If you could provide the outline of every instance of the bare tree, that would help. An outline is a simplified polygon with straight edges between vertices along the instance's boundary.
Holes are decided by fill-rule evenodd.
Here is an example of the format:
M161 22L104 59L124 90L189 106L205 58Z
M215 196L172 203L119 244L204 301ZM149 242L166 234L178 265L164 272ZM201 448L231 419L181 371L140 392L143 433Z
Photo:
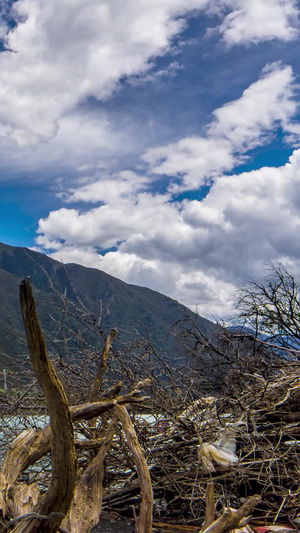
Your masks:
M241 290L238 299L238 308L240 312L240 318L244 321L244 325L252 330L254 336L270 342L274 344L273 348L280 346L293 352L300 350L300 285L292 274L288 272L284 266L280 265L279 266L271 265L268 274L261 282L255 281L250 281L246 287Z
M187 359L193 381L193 392L199 391L216 394L232 388L233 383L236 391L240 381L243 388L244 375L259 368L263 375L275 357L268 347L255 336L241 331L240 327L227 328L218 324L212 331L205 332L201 326L201 316L198 321L191 315L187 315L185 319L177 322L173 327L173 335L181 345Z

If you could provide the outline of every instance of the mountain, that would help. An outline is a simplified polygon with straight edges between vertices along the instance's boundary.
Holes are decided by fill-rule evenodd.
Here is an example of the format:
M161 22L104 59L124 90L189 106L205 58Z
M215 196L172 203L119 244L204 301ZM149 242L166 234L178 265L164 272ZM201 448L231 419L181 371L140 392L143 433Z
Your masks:
M0 243L0 289L1 293L0 318L0 365L7 365L7 361L12 357L18 360L27 358L27 347L19 305L19 284L21 279L30 276L37 305L38 315L49 347L63 330L61 325L65 325L67 333L70 327L77 336L78 322L84 331L80 342L94 344L101 341L97 327L91 327L93 320L91 313L97 319L100 310L100 327L106 335L113 326L120 332L117 337L119 346L135 338L148 336L156 349L162 349L170 356L179 349L170 334L170 329L175 322L193 313L176 301L150 289L127 284L99 270L74 264L65 265L44 255L25 248L13 247ZM215 327L212 322L197 316L198 324L208 337Z

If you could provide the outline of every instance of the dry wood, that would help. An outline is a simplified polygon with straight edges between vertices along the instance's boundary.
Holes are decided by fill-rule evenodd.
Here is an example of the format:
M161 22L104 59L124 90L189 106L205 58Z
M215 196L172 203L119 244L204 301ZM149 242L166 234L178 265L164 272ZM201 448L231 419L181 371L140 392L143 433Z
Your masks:
M199 533L199 527L180 524L170 524L158 522L153 521L153 527L156 529L162 529L164 533L177 533L175 532L184 533L190 533L195 532Z
M117 334L117 329L112 329L107 337L101 356L96 375L91 391L89 401L92 402L96 402L98 397L99 392L103 377L105 372L107 359L108 355L114 339ZM89 426L96 429L97 419L96 417L89 420ZM97 436L96 433L95 431L95 436Z
M105 496L103 499L104 502L112 502L110 501L115 500L119 501L121 497L125 495L134 491L140 487L139 481L135 479L130 485L126 487L115 491Z
M115 403L115 414L122 424L123 429L126 435L128 445L132 453L137 469L140 482L142 500L140 508L140 514L136 526L136 533L152 533L152 521L153 499L153 494L150 476L144 453L140 445L135 431L129 415L125 406L122 406Z
M28 467L45 455L50 449L50 444L51 428L48 424L43 430L33 429L23 431L10 445L6 453L1 471L5 478L8 485L13 485L21 473L25 471Z
M214 489L214 485L213 481L209 481L207 484L206 493L206 501L205 520L203 526L204 530L210 526L213 522L215 519L215 510Z
M205 529L203 529L201 533L226 533L239 527L243 520L243 527L246 523L244 519L250 517L251 514L256 506L261 500L260 496L255 496L251 497L237 510L231 508L225 509L221 517L214 521L210 526Z
M164 371L161 390L157 386L155 371L140 373L128 367L128 375L123 360L121 368L124 373L124 384L130 391L121 396L122 382L117 383L97 396L97 400L70 407L71 420L87 439L74 441L82 472L77 481L76 496L72 507L73 526L66 522L59 530L71 533L75 531L86 532L90 525L96 523L102 500L105 510L115 509L122 517L132 517L132 510L142 503L138 531L145 531L141 519L143 512L146 521L145 496L141 502L141 477L137 481L136 459L128 450L123 430L109 445L109 453L105 453L109 438L103 425L99 439L95 439L87 424L76 422L99 417L109 419L112 410L128 403L132 403L133 421L136 437L143 447L151 475L154 495L155 528L173 531L198 531L203 523L203 533L225 532L235 524L241 511L245 512L244 505L237 511L229 507L261 490L264 498L255 513L256 518L268 517L269 522L283 520L287 514L294 519L300 506L300 492L298 443L300 436L299 414L300 410L300 390L299 363L278 365L270 372L247 368L239 382L235 382L235 374L228 377L230 393L208 398L190 381L186 388L183 381L178 380L176 390L166 387ZM2 512L0 531L4 533L8 518L17 517L9 522L9 530L30 532L29 526L61 520L64 513L41 512L36 504L38 493L36 486L18 483L36 477L43 494L49 486L51 474L47 469L40 471L40 464L33 468L29 474L25 470L50 451L51 425L42 429L26 430L16 440L11 439L0 476L0 508ZM215 463L216 472L208 473L204 471L197 455L199 441L218 446L225 429L233 425L237 430L237 455L240 461L225 468ZM145 380L132 389L133 376L150 376L155 377L150 400L142 413L149 412L150 418L146 417L134 406L149 397L140 397L141 387L149 385L149 380ZM17 405L20 412L27 412L34 405L36 394L35 390L27 399L22 392L17 402L13 394L5 407L6 395L1 405L3 414L9 413L9 401L12 409ZM216 501L226 509L221 517L214 522L213 490L210 481L214 481ZM102 480L104 455L106 466L106 493L103 497ZM88 450L101 451L96 457L98 464L89 461L92 454ZM75 404L84 398L83 394L75 397ZM71 392L71 381L67 381L67 392ZM87 387L85 397L92 398ZM116 372L116 379L120 380L121 372ZM9 423L6 434L11 435Z
M119 382L113 385L98 395L98 401L100 401L111 398L115 397L121 391L123 387L123 383L124 382L120 381Z
M0 474L0 511L2 515L2 516L6 516L8 508L7 503L7 494L9 485L8 484L5 476L1 473Z
M64 520L62 526L74 533L86 533L99 522L99 518L102 506L103 490L104 460L107 452L110 446L116 430L117 420L113 419L110 423L104 440L98 453L80 477L77 483L72 503L67 518Z
M15 483L20 474L50 451L51 447L50 441L51 437L51 427L49 423L43 430L35 429L30 429L22 432L9 446L4 459L0 480L0 493L6 494L8 488ZM108 400L91 404L84 404L70 408L71 419L76 420L92 418L95 414L99 415L114 407L114 400L106 401ZM103 439L99 440L91 440L85 441L75 441L75 445L77 449L97 449L102 446ZM123 396L118 396L117 399L120 403L141 402L147 397L136 398L137 391L136 387L133 392ZM0 498L0 509L5 515L6 509L5 497ZM138 391L142 385L140 382ZM149 380L145 380L146 385Z
M116 400L119 404L136 403L138 404L145 400L149 399L148 395L143 397L136 396L140 393L134 390L133 392L122 396L119 396L114 399L101 402L93 403L88 403L77 406L71 406L70 411L72 420L77 420L84 419L88 420L92 418L96 417L102 414L108 410L113 408Z
M107 337L102 353L97 371L94 383L91 392L89 400L91 402L97 401L99 391L105 371L106 367L106 363L110 348L111 348L113 341L117 334L117 330L113 328Z
M49 411L51 431L52 474L50 487L34 510L38 514L46 516L50 513L55 513L51 520L33 518L28 520L23 520L13 529L13 533L36 533L42 531L46 533L51 533L56 531L62 519L59 513L65 514L68 510L73 496L76 479L76 471L75 450L73 429L67 400L63 388L49 359L43 334L37 316L29 277L27 281L23 280L20 285L20 296L21 310L24 323L32 366L46 399Z
M20 517L20 516L31 512L37 504L40 494L38 487L34 485L28 485L24 483L21 483L9 489L7 500L7 509L10 515L14 517Z

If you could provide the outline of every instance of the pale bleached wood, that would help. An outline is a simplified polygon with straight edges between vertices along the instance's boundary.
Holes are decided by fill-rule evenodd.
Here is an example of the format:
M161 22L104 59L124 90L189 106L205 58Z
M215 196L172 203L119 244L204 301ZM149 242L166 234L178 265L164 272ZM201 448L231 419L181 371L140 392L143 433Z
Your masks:
M208 527L205 529L201 530L201 533L226 533L237 528L242 525L245 525L245 520L251 515L253 511L256 506L261 500L260 496L255 495L247 499L245 503L237 510L236 509L228 508L223 511L223 514Z
M140 445L134 428L129 415L125 406L121 405L115 404L115 412L117 417L121 423L126 436L128 445L133 456L134 461L136 465L140 483L142 500L140 508L140 513L136 525L136 533L152 533L153 494L150 474L145 457L144 451Z
M79 478L77 482L73 500L67 517L62 524L70 533L86 533L99 522L100 515L102 506L103 492L104 462L105 456L111 445L117 426L117 421L115 417L109 425L103 442L96 456Z

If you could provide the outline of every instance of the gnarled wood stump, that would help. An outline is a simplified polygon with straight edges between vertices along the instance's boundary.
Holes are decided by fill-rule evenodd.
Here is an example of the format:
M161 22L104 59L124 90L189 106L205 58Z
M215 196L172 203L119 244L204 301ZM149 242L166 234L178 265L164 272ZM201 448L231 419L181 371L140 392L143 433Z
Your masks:
M139 524L145 523L146 530L138 526L138 531L152 532L152 517L151 484L148 468L145 461L142 457L136 436L133 446L130 418L122 404L139 403L148 397L140 397L141 388L149 384L149 380L138 383L133 391L122 396L118 395L122 387L121 382L99 395L98 394L106 364L107 356L116 332L112 330L106 341L88 403L70 407L62 385L48 356L44 337L37 316L30 279L20 283L20 296L21 308L32 366L47 402L50 422L44 429L30 429L22 432L10 445L5 456L0 477L0 533L8 530L14 533L30 533L63 531L69 533L88 533L92 527L98 523L102 505L103 491L104 459L114 437L117 425L117 417L121 420L136 460L139 473L144 469L144 474L141 478L142 492L145 496L145 479L150 500L146 506L144 495ZM35 484L18 483L18 478L26 469L51 451L52 472L50 485L43 495ZM113 412L114 407L117 415L112 416L104 438L77 442L74 437L73 423L77 420L90 420L93 427L98 416L109 411ZM93 459L83 472L78 473L75 452L76 447L95 451Z

